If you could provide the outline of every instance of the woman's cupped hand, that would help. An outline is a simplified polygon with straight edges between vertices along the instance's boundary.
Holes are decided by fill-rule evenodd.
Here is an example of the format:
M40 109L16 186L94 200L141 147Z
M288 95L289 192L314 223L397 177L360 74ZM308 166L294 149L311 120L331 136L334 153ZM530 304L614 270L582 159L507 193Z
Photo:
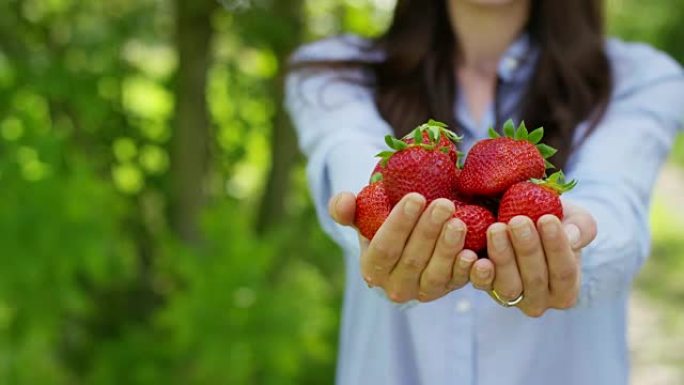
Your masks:
M424 197L414 192L405 196L393 209L372 240L359 236L361 255L360 259L362 276L369 286L381 287L392 301L402 303L412 300L427 302L435 300L472 282L473 286L491 294L494 289L501 299L512 300L523 294L523 299L516 306L528 316L539 317L548 309L567 309L574 306L579 296L581 267L581 252L596 236L596 224L590 213L577 205L564 202L564 221L552 215L543 216L535 224L529 217L514 217L508 224L496 223L488 229L487 238L488 259L481 259L471 250L463 249L467 228L463 222L453 217L455 209L454 203L446 199L438 199L427 205ZM340 225L353 226L357 199L354 194L346 192L333 196L329 204L330 216Z

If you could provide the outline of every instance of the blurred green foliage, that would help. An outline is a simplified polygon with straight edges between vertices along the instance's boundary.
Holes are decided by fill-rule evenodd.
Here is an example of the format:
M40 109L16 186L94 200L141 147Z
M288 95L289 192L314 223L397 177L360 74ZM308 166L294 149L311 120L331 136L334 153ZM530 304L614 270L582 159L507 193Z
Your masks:
M389 20L392 0L302 0L299 14L278 15L274 0L246 2L224 0L209 19L213 32L207 91L211 131L210 168L206 176L207 203L199 223L203 235L201 243L182 242L170 225L171 140L177 108L176 79L179 65L174 36L174 0L5 0L0 15L0 334L0 384L328 384L333 380L343 277L341 253L320 231L306 188L301 157L289 171L289 189L281 195L286 211L264 231L256 231L255 224L273 157L274 118L282 102L272 90L284 70L281 52L302 42L345 31L371 36L380 32ZM684 30L679 22L684 14L680 0L650 1L610 0L611 30L620 35L651 42L684 61ZM681 242L662 259L675 261L671 253L684 250ZM684 164L684 142L674 156Z

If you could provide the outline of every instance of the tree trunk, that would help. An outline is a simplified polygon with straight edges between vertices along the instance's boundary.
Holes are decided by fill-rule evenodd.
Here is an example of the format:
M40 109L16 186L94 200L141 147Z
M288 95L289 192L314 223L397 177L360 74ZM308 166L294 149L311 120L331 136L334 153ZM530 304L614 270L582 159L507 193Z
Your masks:
M271 167L268 177L265 191L262 197L256 227L257 233L263 233L272 228L283 219L286 213L285 203L290 185L291 171L296 162L298 153L296 137L288 116L283 107L284 97L284 79L287 68L287 60L292 51L300 44L303 33L304 17L302 0L277 0L272 7L272 12L284 25L283 31L287 31L288 36L272 36L273 40L270 44L280 64L279 74L271 81L271 88L277 110L271 121Z
M217 4L214 0L176 0L176 42L179 58L176 89L176 104L175 127L171 141L171 173L170 178L171 186L171 221L174 232L183 240L191 243L199 241L198 217L204 201L204 183L208 164L209 142L209 118L206 100L207 75L210 64L211 44L212 37L211 16Z

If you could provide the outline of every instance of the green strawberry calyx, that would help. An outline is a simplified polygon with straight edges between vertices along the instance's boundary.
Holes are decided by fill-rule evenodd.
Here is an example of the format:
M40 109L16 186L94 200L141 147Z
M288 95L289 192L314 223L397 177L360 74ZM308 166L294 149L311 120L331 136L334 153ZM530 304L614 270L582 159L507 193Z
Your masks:
M413 137L415 144L423 144L423 133L427 132L430 141L433 145L439 143L441 136L443 135L456 144L462 140L462 136L457 135L448 129L448 124L431 119L427 122L419 126L406 136L404 138Z
M456 143L462 141L462 136L459 136L449 130L447 124L431 119L427 122L417 127L402 139L413 139L413 143L409 144L390 135L385 136L385 142L391 150L381 152L375 156L382 159L381 165L385 167L391 156L395 153L411 147L420 147L429 150L433 150L437 149L445 154L452 150L446 146L438 147L442 134L452 142ZM426 143L422 134L427 133L428 140Z
M370 179L370 184L373 184L382 181L383 177L382 173L381 172L377 172L373 174Z
M537 185L554 191L560 195L569 191L576 187L578 183L575 179L566 183L564 174L561 170L549 176L546 180L538 179L532 179L529 181Z
M544 128L540 127L530 132L526 126L523 120L517 128L511 118L503 125L503 136L509 138L517 140L524 140L534 144L541 154L545 161L546 168L552 169L556 167L547 160L557 153L556 149L543 143L540 143L544 133ZM489 137L493 139L503 137L492 127L490 127L489 132Z

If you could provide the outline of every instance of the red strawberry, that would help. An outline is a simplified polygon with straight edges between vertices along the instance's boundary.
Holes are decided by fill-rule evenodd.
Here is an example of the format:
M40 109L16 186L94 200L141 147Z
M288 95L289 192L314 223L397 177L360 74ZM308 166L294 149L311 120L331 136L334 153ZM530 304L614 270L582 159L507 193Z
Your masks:
M569 191L576 186L577 182L573 181L566 183L565 178L562 172L553 173L546 181L534 179L530 181L521 182L514 185L506 191L500 203L498 217L498 222L508 223L514 216L523 215L529 217L535 222L543 215L550 214L557 216L559 219L563 219L563 211L560 199L560 195L565 192Z
M377 231L389 215L392 208L390 204L382 181L378 181L363 188L356 198L356 209L354 223L362 235L369 240L372 239Z
M490 128L490 139L482 140L475 144L469 152L458 180L457 186L460 192L469 195L499 196L514 184L534 178L544 178L546 167L554 167L545 160L555 154L556 150L544 144L538 144L543 136L543 128L539 128L529 133L523 121L517 130L510 119L504 126L505 137L498 136L500 135Z
M465 243L464 248L479 253L487 248L487 237L486 233L488 228L496 221L494 216L490 211L483 207L475 205L457 205L454 217L464 222L467 228Z
M415 129L413 133L414 142L410 144L390 136L386 136L386 142L394 151L386 151L377 155L383 159L381 164L385 168L382 172L385 188L391 204L394 205L408 193L416 192L424 196L428 202L438 198L447 198L452 196L455 190L456 176L456 165L449 154L451 148L440 146L440 136L445 135L452 137L447 132L443 123L431 121ZM424 131L428 131L429 141L423 143L423 135Z

